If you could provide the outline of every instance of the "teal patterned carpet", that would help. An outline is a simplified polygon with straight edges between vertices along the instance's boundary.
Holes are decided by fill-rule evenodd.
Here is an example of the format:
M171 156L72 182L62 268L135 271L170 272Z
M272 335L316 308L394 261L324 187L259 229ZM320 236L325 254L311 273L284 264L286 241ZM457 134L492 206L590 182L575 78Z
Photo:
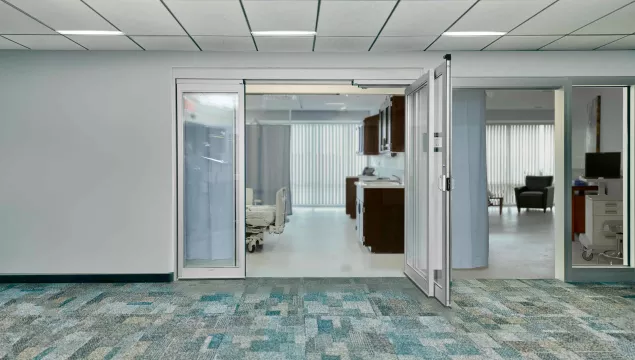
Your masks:
M453 283L453 309L445 309L433 299L426 298L405 278L356 278L352 279L254 279L231 281L186 281L167 284L0 284L0 359L264 359L359 360L403 359L635 359L635 287L631 285L571 285L552 280L464 280Z

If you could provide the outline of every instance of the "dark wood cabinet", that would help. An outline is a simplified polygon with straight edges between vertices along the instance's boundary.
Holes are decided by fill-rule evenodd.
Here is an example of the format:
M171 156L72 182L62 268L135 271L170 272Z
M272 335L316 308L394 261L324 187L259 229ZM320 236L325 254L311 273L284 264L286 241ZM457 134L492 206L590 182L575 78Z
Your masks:
M388 152L405 152L405 96L391 96L385 102L379 112L379 151L383 153Z
M358 177L347 177L346 180L345 196L346 198L345 206L346 214L350 216L352 219L356 219L356 194L357 188L355 184L359 179Z
M363 124L357 128L358 136L359 147L357 151L359 155L380 155L379 146L379 115L374 115L368 117L363 120Z
M364 155L379 155L380 151L379 150L379 114L364 118L364 144L363 151Z
M390 125L390 151L395 152L405 152L405 96L392 96L392 105L390 109L391 118Z
M360 234L360 241L369 248L372 253L404 253L404 188L364 188L357 201L358 205L358 216L362 217L358 223Z

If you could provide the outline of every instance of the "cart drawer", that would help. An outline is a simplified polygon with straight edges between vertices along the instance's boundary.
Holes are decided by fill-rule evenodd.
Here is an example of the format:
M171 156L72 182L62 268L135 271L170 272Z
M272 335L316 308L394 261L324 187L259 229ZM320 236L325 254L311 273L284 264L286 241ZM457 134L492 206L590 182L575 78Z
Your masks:
M592 202L594 207L593 209L594 215L623 215L623 205L622 201L596 201L598 200Z
M606 221L621 221L623 220L623 216L593 216L592 228L587 228L587 233L588 231L599 232L603 232L604 228L603 227Z

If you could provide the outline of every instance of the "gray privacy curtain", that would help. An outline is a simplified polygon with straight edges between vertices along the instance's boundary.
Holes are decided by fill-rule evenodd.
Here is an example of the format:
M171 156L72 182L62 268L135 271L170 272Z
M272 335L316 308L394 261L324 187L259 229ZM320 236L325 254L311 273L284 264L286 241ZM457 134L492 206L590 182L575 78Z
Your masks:
M292 214L292 196L290 188L290 141L291 129L290 125L246 125L246 186L254 190L254 199L260 199L264 205L275 205L276 199L276 192L283 187L287 187L287 202L286 207L288 216Z
M452 267L462 269L484 267L488 265L489 247L489 222L487 204L487 173L486 169L485 116L485 90L465 90L453 90L452 136L452 175L455 187L452 192L451 206L452 226Z

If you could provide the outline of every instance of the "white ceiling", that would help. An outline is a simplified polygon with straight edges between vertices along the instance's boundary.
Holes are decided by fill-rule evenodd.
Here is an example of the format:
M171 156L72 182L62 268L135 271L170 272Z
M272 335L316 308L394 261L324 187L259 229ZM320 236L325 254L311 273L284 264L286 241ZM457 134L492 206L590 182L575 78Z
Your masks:
M281 95L246 95L246 110L301 110L314 111L321 110L344 111L375 111L379 109L386 98L386 95Z
M147 50L214 51L355 52L371 51L382 52L439 50L444 51L469 50L498 51L532 50L635 50L635 0L248 0L0 0L0 49L67 50ZM282 30L316 30L318 36L305 38L252 38L250 31ZM115 38L75 37L57 35L57 30L120 30L127 35ZM458 38L440 36L444 31L496 31L509 32L505 36Z

